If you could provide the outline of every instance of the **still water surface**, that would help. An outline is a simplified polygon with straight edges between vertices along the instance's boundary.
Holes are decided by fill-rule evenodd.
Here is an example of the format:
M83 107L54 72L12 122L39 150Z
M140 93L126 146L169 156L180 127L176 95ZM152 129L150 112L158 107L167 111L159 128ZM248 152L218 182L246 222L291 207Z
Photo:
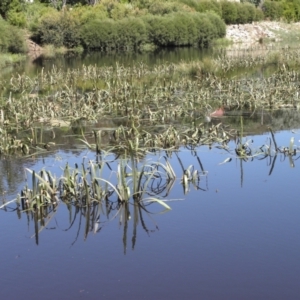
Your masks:
M102 214L96 231L93 227L86 235L84 215L60 202L56 210L50 213L45 228L36 236L32 214L22 213L18 216L13 203L5 210L0 210L1 244L1 280L0 299L197 299L299 299L300 291L300 233L299 166L297 156L293 157L293 168L289 159L280 154L273 165L274 158L242 162L224 150L215 148L201 147L196 150L208 175L200 177L200 189L196 190L191 184L188 194L184 194L180 179L183 172L175 155L170 160L177 176L176 182L167 198L175 201L167 202L173 209L167 213L148 215L145 211L136 223L133 209L130 205L131 218L126 225L118 216L108 219ZM0 159L1 171L0 187L4 200L14 199L26 183L25 167L39 171L44 168L60 177L67 161L70 166L95 158L95 154L87 150L60 150L32 160ZM180 51L158 53L144 57L135 54L126 61L127 57L98 55L86 56L78 60L44 61L22 66L21 72L35 73L42 67L51 68L54 63L64 67L78 67L82 64L112 64L118 61L123 64L139 61L150 63L173 62L183 59L193 59L202 54L196 49L188 49ZM278 146L288 146L291 137L295 136L295 144L300 145L300 130L291 130L299 127L299 114L294 112L276 113L272 118ZM270 137L259 116L256 127L245 119L245 132L257 148L266 143ZM196 158L189 150L182 148L178 154L184 166L194 165L199 169ZM221 164L228 156L233 158L231 162ZM76 149L70 140L68 148ZM289 130L279 131L281 127ZM231 149L235 146L231 141Z
M139 220L136 234L134 230L134 217L129 221L127 230L118 218L108 221L101 217L101 230L96 233L90 232L85 239L84 218L78 218L72 223L69 212L64 204L60 203L55 214L39 235L38 246L34 234L34 221L23 212L19 220L16 211L0 211L0 225L2 229L1 258L2 281L0 293L1 299L58 299L239 299L298 299L300 292L300 248L299 229L300 202L296 192L299 182L299 160L294 160L295 168L290 166L289 160L279 155L271 175L269 176L271 165L267 159L242 162L234 158L230 163L220 164L229 156L226 151L214 148L200 147L197 152L208 175L201 178L201 190L195 190L192 185L188 194L184 195L180 182L181 170L176 156L170 158L178 179L167 199L182 199L168 203L173 209L166 214L143 215L145 224ZM38 171L44 167L59 175L67 160L71 166L81 162L83 157L94 159L94 153L88 151L72 152L61 150L54 155L30 162L14 161L18 168L21 181L16 189L5 195L6 199L14 197L26 183L23 168L27 166ZM291 135L295 137L296 144L299 145L300 134L289 130L276 133L277 145L288 146ZM187 149L182 149L179 154L183 165L196 164L196 160ZM251 137L257 147L265 143L270 134Z

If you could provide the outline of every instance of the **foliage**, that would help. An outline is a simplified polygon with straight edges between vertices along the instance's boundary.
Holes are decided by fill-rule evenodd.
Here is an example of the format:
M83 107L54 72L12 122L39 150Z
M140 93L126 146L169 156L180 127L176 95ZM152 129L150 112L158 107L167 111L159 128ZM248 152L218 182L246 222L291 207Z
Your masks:
M163 16L157 16L149 15L142 18L128 18L118 21L114 21L109 19L99 20L90 20L83 26L81 32L82 42L85 48L118 49L125 49L138 48L146 43L151 43L160 46L176 46L197 45L208 46L212 40L225 35L225 24L216 14L184 13L174 13Z
M228 24L235 24L237 19L238 14L237 11L237 6L235 3L228 1L223 1L221 2L222 10L222 17L225 23Z
M283 19L288 22L293 22L300 21L300 1L298 0L289 0L277 1L265 0L263 4L262 5L262 9L264 13L265 17L271 20L278 20Z
M260 0L243 0L240 2L245 3L249 3L255 5L255 7L258 7L262 1Z
M81 31L82 43L85 48L90 49L115 48L117 41L117 35L115 21L107 19L103 20L95 19L91 19L90 21L86 22L86 24L82 27Z
M77 19L74 18L70 13L62 11L48 14L43 17L40 22L38 26L37 31L35 38L44 44L52 44L57 47L64 46L68 48L72 48L77 47L80 43L80 25Z
M200 2L199 0L197 7L196 5L196 10L199 12L205 12L210 11L214 12L220 16L221 18L222 14L222 8L221 3L215 0L201 0Z
M179 3L175 1L166 1L164 2L159 0L155 0L149 5L148 10L149 13L155 15L165 15L174 12L190 12L194 10L190 7L182 3Z
M220 38L224 37L226 34L226 26L224 22L217 14L213 12L210 12L206 14L210 21L214 26L216 30L217 34L217 37Z
M84 24L90 20L99 19L104 19L109 17L106 8L101 4L96 4L98 5L90 6L85 6L79 5L74 7L70 12L71 15L81 23L79 24Z
M19 12L20 11L22 10L22 5L23 1L19 0L1 0L0 3L0 16L2 16L5 20L7 16L7 15L10 10Z
M174 46L197 45L208 46L213 39L218 37L217 28L214 27L210 19L205 14L195 13L183 14L185 13L174 13L163 17L159 16L155 17L149 17L147 20L149 28L149 37L150 41L159 46ZM211 19L215 19L212 15Z
M271 20L278 20L282 17L283 13L283 3L281 2L273 1L269 0L265 0L262 6L262 8L265 17Z
M146 27L144 23L141 19L135 18L129 18L118 21L114 21L109 19L99 20L92 20L86 23L81 29L82 43L85 48L92 49L128 49L137 48L147 40L147 36Z
M10 25L6 22L0 17L0 30L1 34L0 39L0 51L2 52L21 53L25 53L26 51L26 46L23 33L22 33L20 29L11 25Z

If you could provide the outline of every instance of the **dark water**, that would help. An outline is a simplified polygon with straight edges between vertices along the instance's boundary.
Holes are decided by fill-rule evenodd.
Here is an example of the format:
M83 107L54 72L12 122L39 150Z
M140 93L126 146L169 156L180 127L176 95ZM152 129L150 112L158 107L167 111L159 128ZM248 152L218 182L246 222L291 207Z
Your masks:
M234 158L228 163L220 164L230 156L226 151L214 148L200 147L196 151L208 175L201 177L200 190L195 190L191 184L188 194L184 195L180 180L182 171L175 155L170 158L177 177L168 199L178 199L167 203L173 208L170 212L163 214L143 214L143 223L140 218L134 232L135 224L133 206L129 208L132 216L126 227L117 214L115 219L106 220L105 216L101 214L100 231L85 235L85 218L79 214L74 222L75 209L71 213L61 201L54 213L49 214L49 221L40 233L37 246L33 219L22 212L19 220L16 211L0 211L1 241L1 267L2 273L0 295L1 299L60 299L298 299L300 292L300 242L299 238L300 222L300 203L297 190L299 183L299 159L293 157L295 167L291 167L289 159L279 153L270 176L269 174L274 158L247 162ZM2 185L7 186L6 178L11 170L15 170L14 178L18 184L10 188L5 196L7 200L13 198L25 184L24 166L39 170L44 167L59 175L67 160L71 166L85 159L95 159L95 153L88 151L73 152L61 150L54 155L28 162L20 161L2 162L1 170L6 162L11 165L2 176ZM276 132L277 146L288 146L291 137L295 136L295 144L299 146L300 130ZM198 168L196 157L188 150L183 149L178 153L184 166L193 164ZM248 136L254 140L254 148L266 143L271 134Z
M53 65L63 69L71 68L81 68L83 64L86 65L109 66L114 66L117 64L127 66L135 65L141 63L152 66L153 65L169 63L190 62L196 60L200 60L207 56L211 56L215 53L213 49L203 50L196 48L168 48L166 49L160 49L154 52L145 52L141 53L133 52L113 52L109 53L105 52L92 52L84 53L81 55L74 55L60 56L53 58L44 59L43 57L39 57L33 60L32 59L20 64L18 68L14 69L8 69L7 72L2 72L5 76L9 77L11 73L16 72L30 74L34 74L44 68L45 71L52 69Z

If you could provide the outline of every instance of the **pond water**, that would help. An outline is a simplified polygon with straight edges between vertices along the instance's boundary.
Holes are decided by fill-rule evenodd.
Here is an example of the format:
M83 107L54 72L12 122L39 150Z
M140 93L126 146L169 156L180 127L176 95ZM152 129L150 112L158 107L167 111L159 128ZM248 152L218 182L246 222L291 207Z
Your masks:
M172 210L162 213L164 207L154 202L142 209L131 202L127 207L114 204L110 208L93 206L90 210L60 201L57 206L49 208L40 220L30 211L20 211L13 202L0 209L1 243L1 264L2 276L0 294L0 299L20 299L25 297L29 299L102 299L298 299L300 292L300 242L299 238L300 222L300 202L297 195L297 187L299 183L299 154L293 155L272 152L270 156L254 155L262 145L270 145L272 138L267 126L272 126L278 147L289 147L291 136L295 142L294 149L299 150L300 144L299 112L285 110L274 112L260 112L254 115L246 114L244 121L244 138L252 141L253 157L242 160L235 155L236 141L230 141L227 150L218 148L216 144L188 149L182 146L177 152L169 153L163 151L148 154L140 159L141 165L146 161L165 162L165 155L173 168L177 178L167 187L163 182L153 181L152 191L161 191L161 197ZM1 171L0 190L4 202L14 199L26 184L31 185L31 178L26 167L37 172L44 168L60 178L67 162L71 167L98 160L95 152L78 146L78 142L69 136L74 132L56 129L57 147L29 159L19 158L0 158ZM199 171L199 182L191 182L184 188L182 181L183 169L192 165ZM104 179L115 180L118 161L114 160L116 154L109 154L106 158L112 170L106 165ZM221 123L239 128L240 117L231 112L229 116L212 120L213 124ZM85 128L86 132L102 127L100 122ZM48 130L42 138L47 138Z
M297 299L299 294L300 266L300 242L298 238L300 227L300 202L297 196L298 174L298 157L293 158L293 168L289 159L279 154L273 166L274 157L261 160L245 161L233 158L231 162L222 164L229 156L228 152L215 148L201 147L195 150L207 174L200 178L199 190L191 184L185 195L180 180L182 173L177 157L173 154L170 160L176 174L176 180L167 198L172 210L163 214L134 213L134 206L130 206L131 219L127 221L120 219L121 214L113 213L108 219L101 213L96 226L90 222L87 229L85 212L61 203L46 216L44 228L39 222L35 223L32 213L18 213L11 204L1 211L2 243L1 265L3 274L2 278L1 299L19 299L25 295L31 299L51 299L63 297L73 299L130 299L275 299ZM2 176L2 186L7 192L6 201L15 196L26 183L25 166L38 171L44 168L60 176L66 161L71 167L85 159L95 159L95 153L86 150L77 152L61 150L52 155L29 161L1 161ZM288 130L275 133L278 145L287 146L292 135L299 145L300 132ZM195 153L183 148L178 153L184 167L193 164L199 169ZM261 135L249 136L257 147L262 146L271 135L266 133ZM36 235L36 223L41 231Z

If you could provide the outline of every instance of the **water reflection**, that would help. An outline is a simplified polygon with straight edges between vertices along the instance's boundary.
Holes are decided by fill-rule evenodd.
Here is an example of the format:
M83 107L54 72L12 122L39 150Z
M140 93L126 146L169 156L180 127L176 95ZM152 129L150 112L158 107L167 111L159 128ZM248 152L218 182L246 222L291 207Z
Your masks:
M138 237L138 226L148 235L158 230L158 226L155 221L155 215L162 212L162 207L172 206L172 202L159 202L166 200L185 199L191 194L211 191L208 179L210 174L217 171L227 165L229 173L238 167L240 175L240 185L243 189L246 180L251 181L252 177L248 175L248 165L253 163L261 165L266 161L265 167L256 169L271 176L276 168L282 173L282 166L288 162L290 168L294 168L300 156L299 147L288 131L271 136L272 134L248 137L237 142L232 140L226 149L217 145L210 146L204 146L189 150L182 148L178 151L165 151L149 154L143 158L133 160L121 160L115 154L106 161L96 155L95 163L103 174L103 180L97 183L102 190L100 200L95 194L95 190L90 190L89 195L83 193L84 178L91 178L93 163L90 161L87 167L83 168L88 173L87 177L79 178L80 171L76 171L76 182L74 194L66 194L64 187L66 175L65 170L61 182L57 184L59 203L50 202L40 205L36 202L30 206L22 197L14 204L5 205L1 206L4 211L16 213L19 220L25 217L28 229L33 230L30 237L35 239L36 245L40 243L40 235L50 230L61 230L72 234L71 246L75 245L78 239L86 240L91 233L99 235L110 223L118 222L123 232L122 236L123 250L125 255L129 246L134 250ZM0 161L14 177L4 177L8 182L12 182L10 194L14 193L25 175L20 176L21 164L12 163L4 165L9 161ZM244 147L245 155L236 152L240 144ZM174 176L168 176L166 170L169 168L173 170ZM80 160L83 154L77 153L77 158L73 158L73 162ZM119 172L123 172L125 183L121 181ZM138 179L138 188L133 175L135 171ZM89 186L95 185L97 181L89 180ZM218 162L212 167L211 160ZM96 154L90 153L90 160ZM108 188L108 178L112 188ZM92 201L88 202L87 197L91 197ZM38 169L32 162L32 168ZM129 228L130 222L132 226L131 232ZM281 146L283 140L286 146ZM112 175L116 175L113 180ZM124 184L123 188L119 184ZM124 197L128 197L126 201Z

